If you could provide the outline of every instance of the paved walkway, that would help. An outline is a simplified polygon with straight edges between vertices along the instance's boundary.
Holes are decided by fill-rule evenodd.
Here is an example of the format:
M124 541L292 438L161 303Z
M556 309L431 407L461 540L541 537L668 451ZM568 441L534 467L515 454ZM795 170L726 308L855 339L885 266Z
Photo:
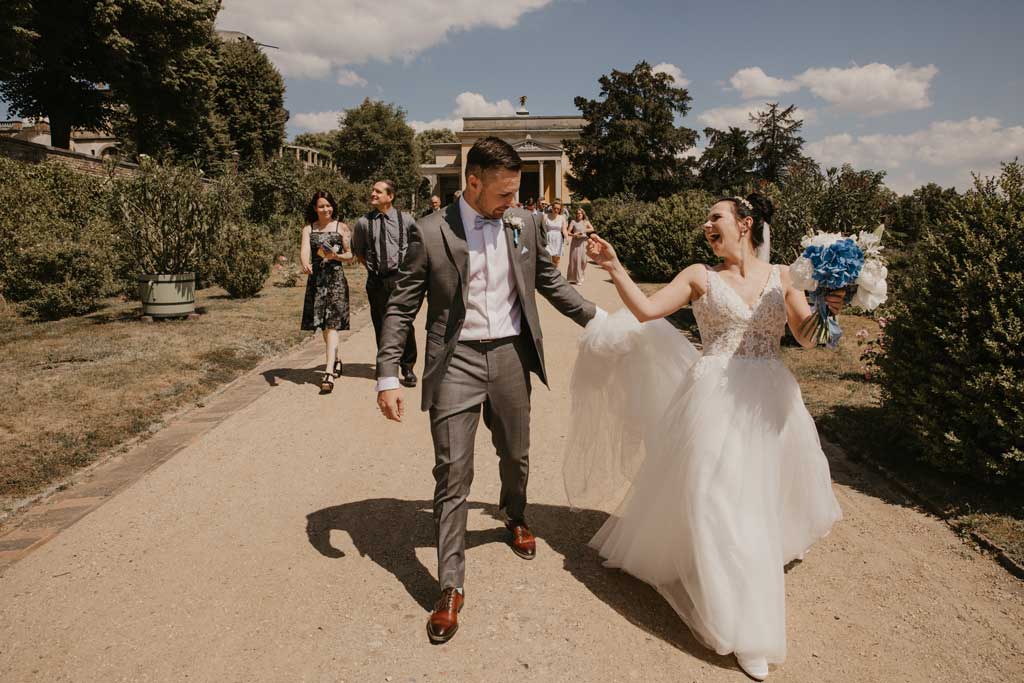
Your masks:
M498 489L496 462L486 429L480 430L468 544L467 602L459 635L445 647L429 646L424 631L426 611L437 595L430 509L432 452L426 416L414 410L402 425L387 423L376 412L371 374L375 343L368 325L350 335L341 346L347 373L330 396L319 396L313 383L320 345L307 346L244 379L146 444L93 470L91 477L35 508L0 544L0 681L198 680L203 681L746 681L732 660L703 650L653 589L625 575L603 568L585 542L606 516L598 511L569 512L559 470L569 404L566 392L579 329L541 303L552 390L535 385L530 517L540 539L537 559L527 563L512 556L494 514ZM770 681L1018 681L1024 679L1024 587L993 562L969 549L941 522L914 510L900 495L829 447L837 495L847 518L787 576L789 658ZM612 286L592 271L582 293L611 310L618 308ZM419 391L406 394L415 407Z

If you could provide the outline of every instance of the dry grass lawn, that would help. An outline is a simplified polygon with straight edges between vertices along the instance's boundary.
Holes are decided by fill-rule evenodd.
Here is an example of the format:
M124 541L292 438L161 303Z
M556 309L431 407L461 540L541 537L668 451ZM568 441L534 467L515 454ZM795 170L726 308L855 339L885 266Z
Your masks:
M0 312L0 509L5 509L14 498L38 491L121 444L157 431L167 416L203 398L266 359L279 354L307 338L312 333L299 331L305 278L296 287L282 287L276 272L258 297L234 301L217 287L197 292L198 320L169 320L141 323L138 302L113 300L92 315L45 323L29 323L6 311ZM365 304L365 270L353 267L347 269L353 311Z

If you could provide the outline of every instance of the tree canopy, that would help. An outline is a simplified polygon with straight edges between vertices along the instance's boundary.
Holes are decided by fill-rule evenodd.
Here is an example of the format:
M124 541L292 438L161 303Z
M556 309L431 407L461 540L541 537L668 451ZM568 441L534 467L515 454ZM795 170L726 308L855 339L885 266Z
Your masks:
M335 133L333 150L336 164L341 172L352 181L358 183L369 183L385 178L393 180L398 186L398 196L409 204L418 184L417 180L413 130L407 123L405 110L396 105L366 98L359 106L346 110L341 119L341 128Z
M254 42L246 40L220 43L216 95L217 111L224 119L235 150L243 167L273 156L285 139L285 124L289 115L284 107L285 86L282 76Z
M565 147L573 171L566 179L569 189L576 195L588 198L606 197L618 194L629 194L641 199L651 200L677 192L691 185L693 160L683 155L696 144L697 131L674 124L677 116L685 116L690 109L691 97L685 88L676 87L670 75L653 72L648 62L639 62L630 73L616 70L599 78L601 89L599 99L575 98L575 104L587 121L578 140L566 140Z

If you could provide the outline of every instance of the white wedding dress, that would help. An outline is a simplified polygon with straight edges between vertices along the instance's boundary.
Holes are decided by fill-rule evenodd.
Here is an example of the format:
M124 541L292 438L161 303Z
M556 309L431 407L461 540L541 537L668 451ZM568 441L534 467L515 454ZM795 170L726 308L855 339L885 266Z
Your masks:
M692 303L703 346L702 354L664 319L641 324L626 310L590 323L583 334L572 382L573 413L564 471L567 492L574 507L601 505L618 492L628 489L620 506L590 541L610 567L619 568L657 588L701 641L719 654L738 653L780 664L786 656L784 566L828 533L842 514L831 488L829 467L797 383L778 356L786 319L784 293L776 265L752 310L718 274L708 268L706 294Z

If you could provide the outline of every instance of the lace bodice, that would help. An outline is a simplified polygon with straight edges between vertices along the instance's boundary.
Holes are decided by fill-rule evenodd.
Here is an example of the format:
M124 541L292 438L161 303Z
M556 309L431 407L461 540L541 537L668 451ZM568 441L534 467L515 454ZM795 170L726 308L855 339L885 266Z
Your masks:
M728 358L778 359L781 338L785 331L786 318L784 294L780 279L778 266L772 266L771 272L761 293L752 308L712 269L707 269L707 285L705 294L691 304L699 327L704 357L717 356Z

